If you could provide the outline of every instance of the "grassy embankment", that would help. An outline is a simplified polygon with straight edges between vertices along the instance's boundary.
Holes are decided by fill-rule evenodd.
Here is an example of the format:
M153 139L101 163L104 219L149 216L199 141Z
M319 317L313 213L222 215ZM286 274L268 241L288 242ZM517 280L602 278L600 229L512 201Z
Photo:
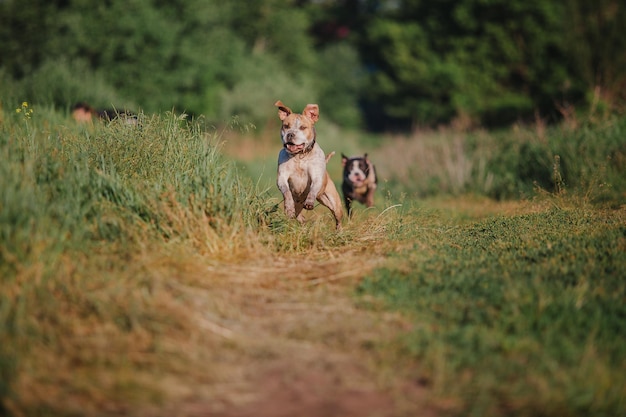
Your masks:
M423 133L409 138L388 138L384 143L360 142L328 129L320 140L324 150L358 154L365 148L376 163L382 180L375 210L359 210L341 233L335 233L329 215L321 206L304 227L283 219L273 181L276 146L267 145L237 168L228 155L242 151L238 136L221 145L223 137L173 115L141 116L139 126L116 123L79 127L51 109L38 108L28 116L26 107L19 114L5 110L0 127L0 394L4 410L17 415L131 414L194 415L199 407L218 413L255 403L260 387L253 380L277 368L294 379L318 366L346 389L352 386L388 393L393 415L408 415L425 407L434 413L458 415L620 415L626 410L626 307L625 120L569 129L519 130L498 134ZM339 158L328 165L333 177L339 180Z

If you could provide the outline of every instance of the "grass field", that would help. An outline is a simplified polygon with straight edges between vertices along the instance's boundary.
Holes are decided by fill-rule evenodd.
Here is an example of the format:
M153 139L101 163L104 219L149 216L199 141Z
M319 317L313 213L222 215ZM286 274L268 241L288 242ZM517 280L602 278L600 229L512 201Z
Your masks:
M273 182L279 142L276 135L256 137L236 129L216 131L178 115L140 115L137 126L118 121L81 127L54 109L15 104L19 113L4 106L0 125L0 414L23 416L322 416L614 416L626 414L626 161L625 119L569 128L517 128L505 133L419 132L409 137L365 138L320 125L322 149L350 154L368 152L376 163L381 180L375 209L359 207L340 233L335 232L329 211L316 207L305 226L285 220ZM339 183L340 160L329 162L330 175Z

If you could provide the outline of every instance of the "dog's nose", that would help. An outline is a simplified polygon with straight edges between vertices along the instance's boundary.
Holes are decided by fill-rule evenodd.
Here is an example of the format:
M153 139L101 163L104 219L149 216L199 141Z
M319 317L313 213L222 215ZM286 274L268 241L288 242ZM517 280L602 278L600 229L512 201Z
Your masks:
M295 137L295 134L292 132L290 132L286 134L286 138L288 141L292 141Z

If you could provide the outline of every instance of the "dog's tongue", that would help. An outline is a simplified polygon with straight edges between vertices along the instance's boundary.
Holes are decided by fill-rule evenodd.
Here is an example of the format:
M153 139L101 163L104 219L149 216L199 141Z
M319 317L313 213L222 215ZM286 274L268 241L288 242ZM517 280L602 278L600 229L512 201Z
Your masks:
M286 146L288 151L291 153L295 153L304 149L304 144L301 144L297 145L292 143L288 143Z

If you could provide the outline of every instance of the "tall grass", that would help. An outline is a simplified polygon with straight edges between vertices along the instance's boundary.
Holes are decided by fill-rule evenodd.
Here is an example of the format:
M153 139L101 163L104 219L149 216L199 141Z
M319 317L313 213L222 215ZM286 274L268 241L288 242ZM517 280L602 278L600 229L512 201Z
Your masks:
M381 174L376 208L357 210L337 234L330 214L323 206L310 213L306 225L285 219L274 184L277 147L257 146L254 153L270 152L271 167L251 178L230 158L223 157L223 135L177 114L139 115L137 125L120 120L81 126L53 108L21 106L19 113L5 104L0 114L0 395L2 411L17 415L172 415L177 406L201 391L206 404L214 399L216 381L234 381L232 367L254 365L263 358L280 356L274 346L294 343L284 331L261 333L278 339L266 344L247 338L241 342L222 323L249 330L258 324L256 314L277 298L339 297L344 288L324 288L347 277L364 277L356 302L401 311L405 327L398 339L382 340L369 327L327 330L323 319L303 327L278 314L267 318L267 328L293 327L299 341L331 349L322 335L337 332L333 348L342 346L343 330L367 340L360 354L435 393L435 402L453 414L530 415L608 415L623 412L624 352L618 335L623 333L624 209L600 209L590 204L608 197L611 208L619 207L624 197L622 120L601 126L551 132L513 131L509 135L481 133L393 140L370 152ZM539 189L554 208L520 216L464 215L458 207L442 202L435 213L414 196L471 192L500 198L522 195L524 189ZM337 131L320 129L323 150L356 154L371 151ZM330 160L331 177L340 179L340 161ZM301 320L309 321L308 305L298 305ZM242 150L238 137L231 137L235 150ZM485 210L487 199L472 205ZM251 299L262 307L248 309ZM417 158L394 159L399 153Z
M553 192L564 186L569 192L585 196L590 202L611 201L624 204L626 194L626 165L624 161L626 153L626 119L622 117L598 124L587 123L573 129L566 125L546 127L541 125L534 127L521 127L499 132L468 132L445 129L438 131L419 131L408 137L392 137L386 140L381 148L369 153L391 189L408 191L419 198L443 194L454 195L473 193L499 199L531 198L537 189ZM559 184L555 181L554 168L557 157L559 161Z
M106 124L78 125L50 109L37 108L28 118L22 113L5 113L0 128L0 288L0 396L11 411L24 413L24 404L35 404L40 414L54 413L68 401L76 401L75 410L88 413L101 405L98 393L120 390L117 402L153 402L164 388L152 378L185 362L160 346L186 340L189 320L178 291L164 291L169 275L179 273L195 254L209 255L215 259L228 259L255 248L254 234L267 204L250 182L238 175L232 163L221 158L217 137L179 115L148 116L140 114L137 126L118 119ZM63 399L70 391L75 398Z

